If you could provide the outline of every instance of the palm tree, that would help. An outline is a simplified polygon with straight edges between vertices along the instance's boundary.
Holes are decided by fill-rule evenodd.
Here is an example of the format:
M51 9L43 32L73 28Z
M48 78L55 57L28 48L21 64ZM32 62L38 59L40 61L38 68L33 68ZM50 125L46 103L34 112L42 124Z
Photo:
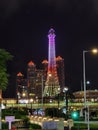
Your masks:
M7 62L13 58L13 57L10 53L3 49L0 49L0 121L1 119L1 109L2 95L2 90L5 90L8 84L8 77L9 75L7 73ZM0 130L2 129L1 120L0 122Z

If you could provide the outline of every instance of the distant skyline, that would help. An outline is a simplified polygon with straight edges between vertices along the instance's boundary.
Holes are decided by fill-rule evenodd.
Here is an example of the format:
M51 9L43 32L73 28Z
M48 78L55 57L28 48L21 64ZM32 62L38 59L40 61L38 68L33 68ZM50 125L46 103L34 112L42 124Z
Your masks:
M8 71L10 75L9 85L4 96L13 97L15 96L15 81L16 75L19 71L26 75L27 70L27 63L32 60L36 65L40 69L41 63L44 59L48 59L48 37L47 39L48 32L51 27L54 28L56 36L56 56L60 56L64 58L65 68L65 85L70 87L71 91L81 90L81 83L83 75L82 68L83 68L82 61L82 54L83 50L88 50L94 47L98 47L98 2L94 0L81 0L83 1L77 0L76 1L70 0L42 0L41 2L37 0L10 0L9 2L7 0L3 1L0 1L0 48L3 48L10 52L14 57L12 62L8 63ZM98 55L94 56L87 52L86 57L86 74L87 80L90 80L92 88L98 88Z

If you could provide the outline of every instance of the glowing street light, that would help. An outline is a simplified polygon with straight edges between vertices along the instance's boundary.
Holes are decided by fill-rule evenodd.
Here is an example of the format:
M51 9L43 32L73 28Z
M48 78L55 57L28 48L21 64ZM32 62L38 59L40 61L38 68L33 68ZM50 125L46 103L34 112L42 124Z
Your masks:
M98 49L94 48L96 49L92 49L91 52L94 54L98 53Z
M61 109L59 108L60 102L60 88L58 88L58 109Z
M31 107L31 112L32 110L32 104L34 100L32 98L30 99Z
M90 81L88 81L85 83L89 85L90 83Z
M67 93L68 91L68 87L64 87L63 91L66 95L65 94L66 104L66 115L68 119L68 97Z
M93 53L94 54L98 53L98 49L94 49L90 50L83 50L83 78L84 92L84 106L86 109L86 75L85 72L86 74L85 69L85 54L89 52ZM85 123L87 121L86 112L85 110Z
M25 91L24 93L23 91L22 96L25 97L26 95Z

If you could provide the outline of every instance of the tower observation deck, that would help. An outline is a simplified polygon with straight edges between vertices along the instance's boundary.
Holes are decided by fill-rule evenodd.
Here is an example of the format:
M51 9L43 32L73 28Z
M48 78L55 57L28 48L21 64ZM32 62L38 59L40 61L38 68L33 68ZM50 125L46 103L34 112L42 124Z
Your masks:
M48 96L53 97L58 94L59 90L60 92L60 87L57 74L56 62L55 49L55 35L56 37L54 29L51 28L49 31L48 36L49 41L48 56L48 65L47 78L45 84L44 92L44 96Z

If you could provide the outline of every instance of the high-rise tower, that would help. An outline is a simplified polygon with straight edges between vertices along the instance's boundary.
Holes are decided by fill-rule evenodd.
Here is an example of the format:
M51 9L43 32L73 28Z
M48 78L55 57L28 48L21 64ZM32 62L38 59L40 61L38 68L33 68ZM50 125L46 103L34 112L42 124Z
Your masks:
M65 81L64 68L64 59L60 56L59 56L57 57L56 58L57 70L59 82L60 86L60 91L61 89L62 93L65 86Z
M49 42L48 57L48 64L47 79L45 84L44 95L44 96L48 96L52 97L58 94L58 93L60 89L60 87L57 74L56 62L55 51L55 35L56 37L54 29L50 29L48 35Z
M29 98L33 98L35 95L35 91L36 87L35 89L36 85L36 66L34 62L31 61L28 63L27 74L28 88L29 95L28 93L29 97Z
M20 72L17 74L16 84L17 90L17 99L18 103L24 103L27 101L25 99L29 98L28 97L28 92L27 83L27 79L25 79L23 74Z

